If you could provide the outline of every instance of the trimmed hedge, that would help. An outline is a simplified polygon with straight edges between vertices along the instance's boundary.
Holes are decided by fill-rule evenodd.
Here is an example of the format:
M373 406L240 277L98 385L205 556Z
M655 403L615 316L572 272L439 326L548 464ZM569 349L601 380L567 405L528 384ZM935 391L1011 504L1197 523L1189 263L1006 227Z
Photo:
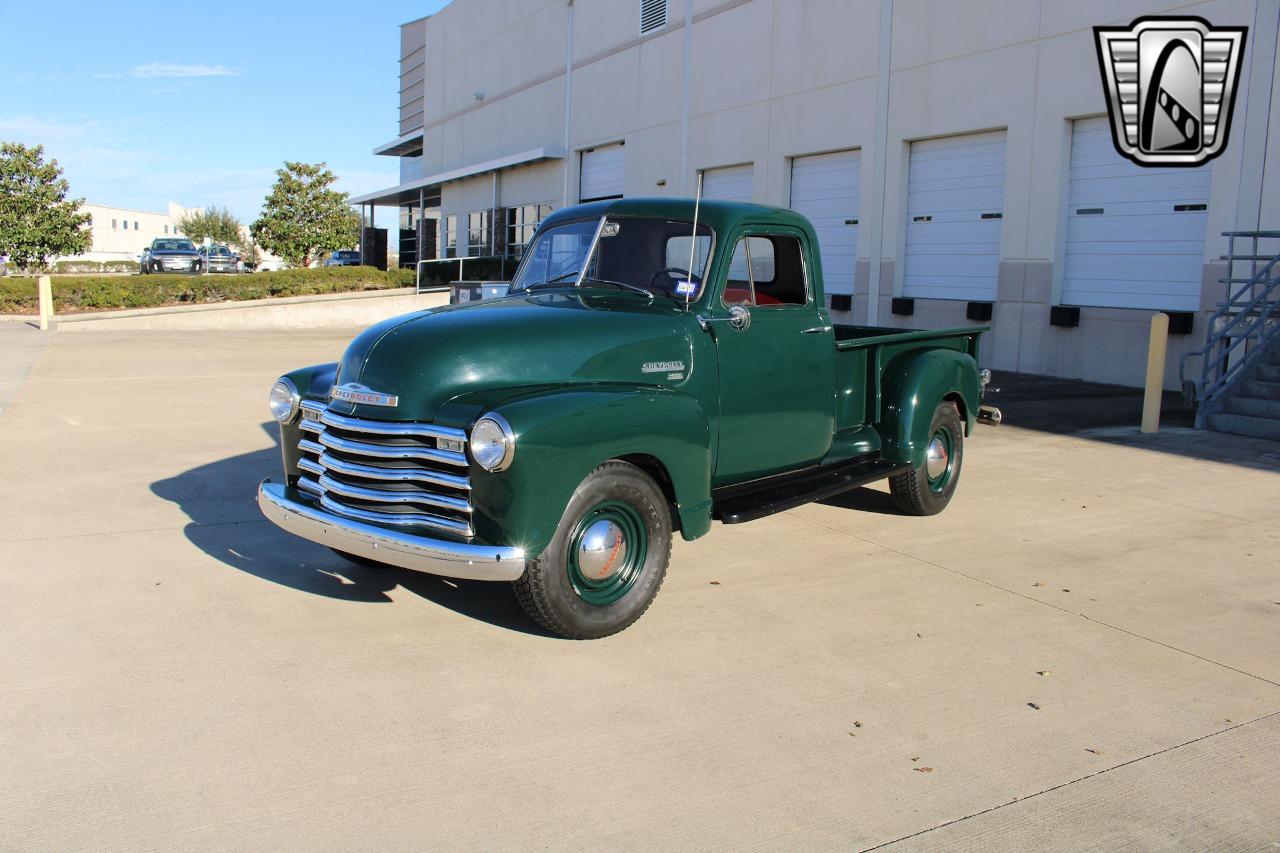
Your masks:
M52 271L59 274L86 273L103 272L103 266L100 262L84 260L64 260L56 262L53 266ZM136 270L137 264L132 262L132 265Z
M389 289L413 286L413 270L390 270L384 273L373 267L331 267L315 269L298 269L248 274L93 276L62 276L51 279L56 313L152 307L179 304L214 303L226 301ZM34 277L11 276L0 278L0 313L35 314L38 310L37 282Z

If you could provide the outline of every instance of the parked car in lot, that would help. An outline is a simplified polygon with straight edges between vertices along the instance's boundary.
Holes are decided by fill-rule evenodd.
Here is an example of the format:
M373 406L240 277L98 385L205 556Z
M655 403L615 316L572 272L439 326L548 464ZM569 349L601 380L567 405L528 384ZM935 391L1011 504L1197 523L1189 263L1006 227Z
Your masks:
M331 256L322 262L322 266L356 266L361 265L361 261L360 252L348 250L332 251Z
M240 257L225 245L213 244L209 246L200 248L200 255L205 268L210 273L235 273L239 271Z
M201 272L203 261L199 250L190 240L177 238L156 238L149 246L144 249L140 258L140 270L143 274L169 272L177 272L193 274Z
M436 308L383 321L355 338L339 361L288 372L270 390L270 410L281 426L285 480L260 484L257 501L266 517L287 531L333 548L360 564L400 566L452 577L512 582L525 611L551 632L571 638L597 638L625 629L647 610L666 574L674 534L694 541L714 522L743 523L885 478L904 513L930 516L949 505L960 481L966 438L978 422L999 423L999 411L980 402L988 373L977 366L982 327L919 331L834 324L826 307L817 238L808 220L790 210L704 200L696 227L693 200L625 199L581 205L556 212L540 226L506 297Z

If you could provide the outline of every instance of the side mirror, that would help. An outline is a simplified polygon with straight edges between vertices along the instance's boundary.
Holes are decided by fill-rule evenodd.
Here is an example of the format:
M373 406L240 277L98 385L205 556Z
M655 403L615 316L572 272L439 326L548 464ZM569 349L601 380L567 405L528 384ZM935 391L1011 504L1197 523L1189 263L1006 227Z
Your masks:
M729 325L733 328L739 331L743 331L750 327L751 321L751 315L747 307L741 304L734 304L729 309Z

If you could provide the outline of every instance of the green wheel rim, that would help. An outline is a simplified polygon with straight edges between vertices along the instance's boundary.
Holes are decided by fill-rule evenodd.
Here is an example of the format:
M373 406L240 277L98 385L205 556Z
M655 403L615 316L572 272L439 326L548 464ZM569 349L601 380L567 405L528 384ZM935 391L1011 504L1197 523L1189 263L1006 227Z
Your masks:
M933 434L926 449L926 475L929 488L935 492L942 492L947 487L954 470L953 444L951 430L940 426Z
M567 568L570 581L582 599L588 603L600 606L611 604L624 596L636 583L647 560L648 532L642 517L631 505L623 501L606 501L595 506L578 521L571 536Z

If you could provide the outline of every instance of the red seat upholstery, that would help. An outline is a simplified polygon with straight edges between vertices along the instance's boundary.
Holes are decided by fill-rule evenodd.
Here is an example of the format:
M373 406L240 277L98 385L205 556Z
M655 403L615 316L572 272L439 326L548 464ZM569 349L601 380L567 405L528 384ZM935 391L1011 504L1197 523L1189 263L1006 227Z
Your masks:
M723 301L727 304L750 304L750 290L746 288L729 286L724 290ZM785 303L770 295L757 291L754 305L780 305Z

